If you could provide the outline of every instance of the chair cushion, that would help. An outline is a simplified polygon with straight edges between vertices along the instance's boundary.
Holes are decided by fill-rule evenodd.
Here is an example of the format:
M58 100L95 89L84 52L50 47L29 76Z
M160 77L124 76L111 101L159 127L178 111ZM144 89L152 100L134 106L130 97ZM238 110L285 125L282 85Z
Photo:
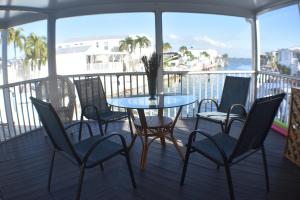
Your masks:
M194 142L192 145L192 149L193 148L200 153L210 158L216 162L222 164L224 163L221 155L217 148L208 138L202 140ZM232 153L236 145L237 141L238 140L224 133L220 133L213 136L212 137L217 144L222 148L228 158Z
M118 153L123 150L123 146L114 142L108 140L104 140L102 143L97 146L91 154L88 161L88 164L91 164L103 161L112 156ZM82 160L91 147L98 141L104 137L100 136L93 136L78 143L74 145L74 148L81 160Z
M226 117L227 117L227 113L221 112L200 112L202 113L197 113L197 117L198 116L203 119L208 119L206 120L214 121L220 123L225 123ZM229 118L233 119L234 118L239 118L239 115L235 114L230 114Z
M104 121L110 121L122 119L127 117L127 112L110 111L106 111L108 112L100 113L100 119ZM91 111L93 112L85 112L85 115L84 116L89 119L97 120L97 116L95 111Z
M146 119L147 124L148 128L152 129L159 128L163 128L170 127L170 126L173 122L173 120L171 118L162 116L147 116ZM141 123L139 118L136 118L133 122L136 127L141 127Z

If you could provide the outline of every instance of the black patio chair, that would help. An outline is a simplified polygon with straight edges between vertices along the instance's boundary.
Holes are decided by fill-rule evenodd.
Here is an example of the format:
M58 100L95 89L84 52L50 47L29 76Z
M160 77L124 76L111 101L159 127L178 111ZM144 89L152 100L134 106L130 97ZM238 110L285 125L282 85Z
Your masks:
M74 81L78 94L81 106L82 111L81 116L81 120L83 120L83 117L94 120L98 121L100 132L103 136L107 131L108 123L118 120L126 118L129 120L129 124L131 133L133 136L132 126L129 114L128 112L111 111L111 107L109 107L107 103L106 96L102 83L99 77L86 77L85 79L75 80ZM102 129L102 124L105 124L105 130Z
M196 119L195 130L198 130L198 125L199 119L203 119L220 124L223 132L228 132L227 128L229 123L230 119L236 118L240 118L245 119L247 113L244 107L246 103L249 88L250 84L250 78L244 77L238 77L226 76L223 90L220 103L219 105L214 99L202 99L198 106L197 121ZM211 104L211 112L201 112L202 104L208 102ZM212 112L212 102L218 111ZM205 104L206 109L207 104Z
M33 104L37 111L41 121L49 137L52 142L54 148L51 160L50 167L48 182L48 190L50 193L51 180L54 162L54 160L56 153L60 153L62 155L74 164L80 167L80 173L76 199L80 199L82 185L84 174L86 168L91 168L100 165L103 171L102 163L119 154L125 156L133 187L134 187L135 189L136 185L133 173L125 140L123 136L119 134L113 134L106 136L93 136L91 128L87 122L78 122L80 123L84 123L87 125L90 136L88 139L80 140L77 144L72 144L67 135L66 130L63 125L54 109L50 103L47 103L35 98L31 97L30 98ZM120 145L109 140L114 137L119 138L121 143ZM68 126L68 128L73 127L77 124L75 123Z
M231 175L230 167L235 164L243 160L254 153L260 150L262 151L262 155L264 167L266 184L267 191L269 191L269 181L265 151L264 146L264 141L269 131L276 114L281 102L286 94L283 93L273 96L257 99L254 103L245 121L240 119L232 119L229 125L229 130L233 121L239 121L244 122L244 124L238 139L232 137L228 134L220 133L212 136L199 130L196 130L191 133L189 137L184 166L182 172L180 185L184 184L185 177L190 154L194 152L198 152L210 160L214 162L219 166L224 166L227 178L230 196L232 200L234 199L234 192ZM197 133L205 137L205 139L198 141L193 141Z

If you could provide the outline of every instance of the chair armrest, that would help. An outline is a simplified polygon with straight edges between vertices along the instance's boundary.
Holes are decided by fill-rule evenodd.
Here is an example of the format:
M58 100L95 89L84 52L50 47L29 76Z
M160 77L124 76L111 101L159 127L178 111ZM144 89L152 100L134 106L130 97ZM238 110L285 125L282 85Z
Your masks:
M219 146L213 138L213 137L206 133L198 130L194 130L190 135L189 137L188 144L188 148L192 148L191 147L193 140L193 138L197 135L195 134L199 134L207 138L218 150L221 155L224 162L228 160L226 155L222 147Z
M82 114L84 117L86 109L90 107L94 109L96 112L96 114L98 121L99 124L102 125L99 112L97 107L95 105L89 104L85 106L84 107L82 111Z
M84 106L82 110L82 113L85 114L85 111L89 108L93 108L96 112L98 116L98 109L95 105L89 104L85 106Z
M230 130L233 122L236 121L238 121L242 123L245 123L245 120L238 118L233 118L235 119L231 119L228 125L228 134Z
M242 114L243 116L241 117L246 117L247 116L247 112L245 108L242 104L233 104L229 109L227 113L228 114L229 113L230 114L231 113L233 109L238 107L241 108L241 109L243 113Z
M219 106L217 102L213 99L202 99L199 103L198 109L198 113L199 113L202 105L204 101L211 101L209 102L214 103L217 108L217 110L219 110Z
M74 126L79 124L83 124L87 125L89 133L92 138L93 134L91 127L89 123L85 121L78 121L80 122L76 122L71 124L64 127L65 129L66 130Z
M229 123L230 115L231 114L233 109L235 108L239 108L237 107L241 108L241 109L243 113L242 112L242 117L246 117L247 116L247 112L244 106L240 104L233 104L228 110L227 112L225 124L226 124L225 132L228 133L229 133L232 122L231 123L229 127Z
M82 160L83 163L86 163L89 157L96 147L102 143L104 141L112 137L119 137L122 143L122 144L124 151L128 151L127 150L126 142L123 136L119 134L113 134L105 136L104 136L91 146L87 153L85 155Z

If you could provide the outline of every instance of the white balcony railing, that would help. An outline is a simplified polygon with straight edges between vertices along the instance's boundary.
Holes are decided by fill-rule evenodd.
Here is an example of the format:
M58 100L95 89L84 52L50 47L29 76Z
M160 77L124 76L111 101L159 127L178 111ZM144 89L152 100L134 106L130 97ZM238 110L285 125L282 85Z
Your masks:
M215 71L195 72L174 71L170 72L164 72L164 93L187 94L191 94L196 96L200 99L205 98L213 98L219 101L221 97L224 80L227 75L248 77L252 77L252 83L249 92L247 104L247 108L249 108L254 98L254 91L258 97L269 95L281 92L285 92L288 94L286 99L282 104L276 118L287 124L288 119L288 113L290 92L291 87L300 85L300 79L288 76L262 72L257 74L256 90L254 90L254 71ZM33 130L41 127L37 114L33 108L29 98L31 96L36 96L35 92L38 84L48 78L43 78L0 86L0 141L5 141ZM147 78L144 72L133 72L131 73L115 73L74 75L64 76L73 81L79 79L83 79L88 76L99 76L103 83L108 98L113 97L123 97L135 95L147 95ZM197 104L187 106L183 109L181 117L194 117L197 109ZM81 111L78 97L76 97L75 109L73 119L78 121ZM176 108L165 110L166 115L173 117L176 112ZM3 98L4 90L9 91L9 98ZM11 109L6 109L8 104ZM11 111L11 114L6 113Z

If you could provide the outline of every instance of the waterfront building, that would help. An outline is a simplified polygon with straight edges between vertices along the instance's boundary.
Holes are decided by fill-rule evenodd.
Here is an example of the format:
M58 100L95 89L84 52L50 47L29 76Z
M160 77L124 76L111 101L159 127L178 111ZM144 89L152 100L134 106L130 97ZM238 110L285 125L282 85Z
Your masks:
M300 65L299 62L299 57L300 53L299 48L291 48L289 49L282 49L278 50L278 63L281 65L286 67L290 69L290 75L297 75L299 70Z
M192 61L192 65L194 69L194 71L208 70L214 67L216 67L221 65L223 66L224 64L222 63L224 63L219 54L217 50L213 49L190 49L190 51L193 55L195 59Z
M63 43L58 44L56 49L57 63L60 74L65 74L75 73L79 74L86 73L96 73L121 72L136 71L141 69L140 62L141 52L137 46L132 53L124 52L126 51L119 51L120 41L129 36L106 36L98 37L76 38L70 40ZM152 51L151 46L146 48L142 48L143 55L149 55ZM133 38L135 36L130 36Z

